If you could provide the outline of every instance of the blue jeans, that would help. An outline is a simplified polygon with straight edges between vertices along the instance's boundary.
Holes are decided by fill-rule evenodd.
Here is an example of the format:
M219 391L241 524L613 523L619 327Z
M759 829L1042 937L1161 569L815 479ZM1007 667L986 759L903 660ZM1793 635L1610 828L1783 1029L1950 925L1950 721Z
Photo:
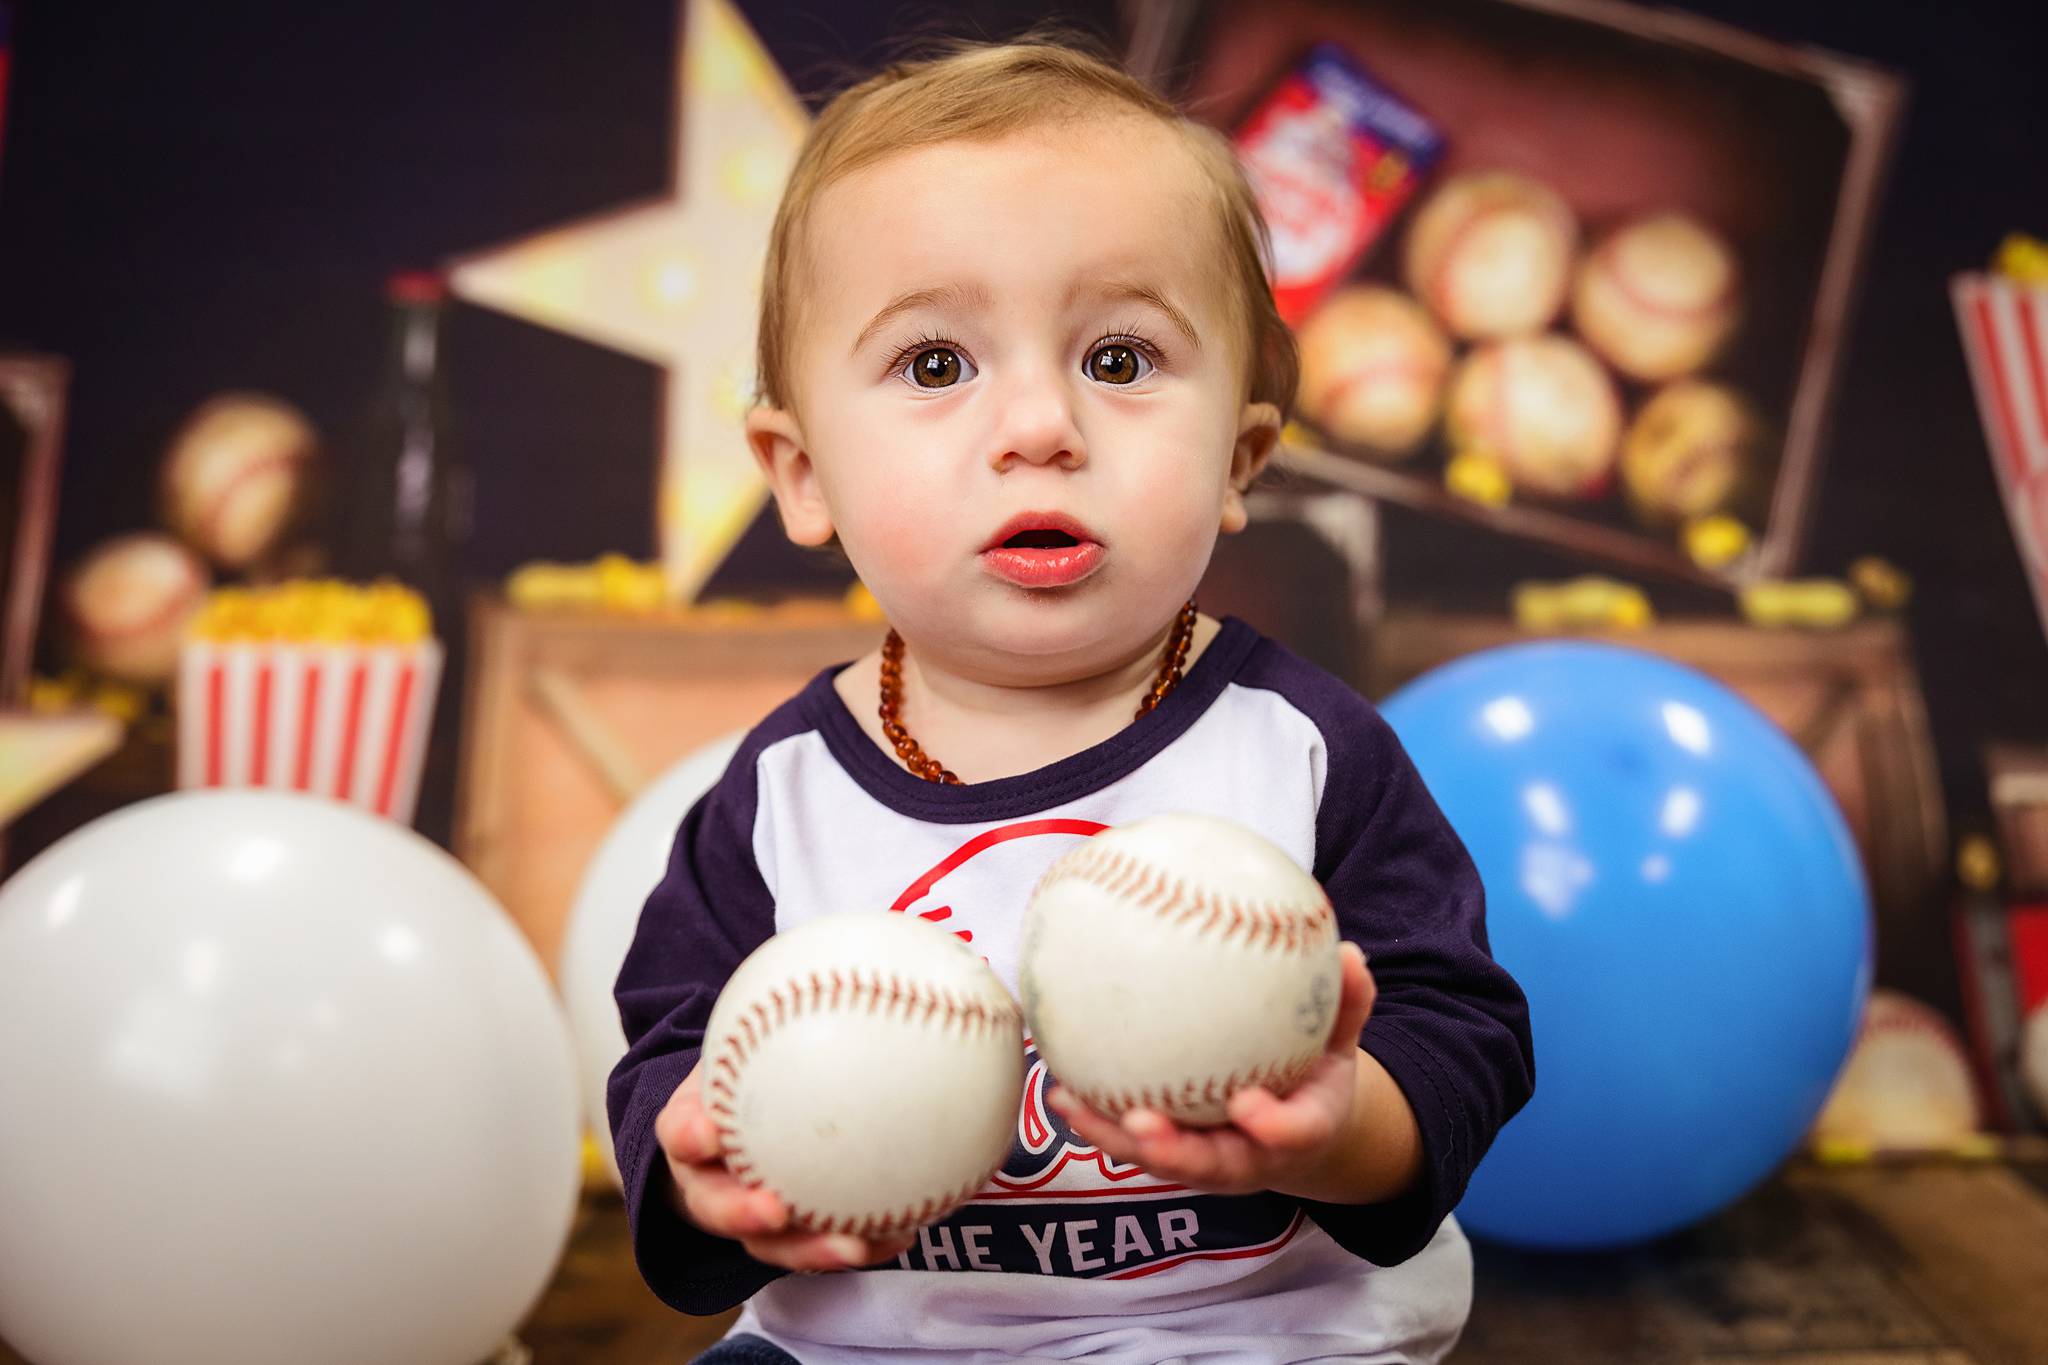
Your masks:
M711 1362L715 1365L800 1365L795 1357L765 1339L746 1333L740 1333L726 1338L715 1344L707 1351L695 1358L698 1363Z

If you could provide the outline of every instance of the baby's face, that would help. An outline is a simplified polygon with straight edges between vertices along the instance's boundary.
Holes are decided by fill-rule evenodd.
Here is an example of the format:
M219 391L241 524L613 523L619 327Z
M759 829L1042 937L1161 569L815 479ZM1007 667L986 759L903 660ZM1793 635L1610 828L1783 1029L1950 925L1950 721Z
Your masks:
M836 531L852 563L914 648L941 649L986 671L1046 675L1116 658L1163 627L1198 582L1219 531L1242 524L1241 485L1278 425L1272 407L1244 403L1245 345L1230 294L1228 267L1195 161L1171 131L1132 116L1107 116L987 142L938 144L884 160L828 187L814 208L793 354L795 413L756 415L754 441L779 424L797 457L775 488L792 537L814 543Z

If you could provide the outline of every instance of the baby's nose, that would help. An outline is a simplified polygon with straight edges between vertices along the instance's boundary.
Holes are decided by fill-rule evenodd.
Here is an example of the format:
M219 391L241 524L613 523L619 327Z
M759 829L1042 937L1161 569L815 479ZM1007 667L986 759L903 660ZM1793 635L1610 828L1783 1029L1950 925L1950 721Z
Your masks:
M1072 404L1057 384L1046 384L1015 395L1005 406L1004 419L993 445L992 463L999 472L1014 465L1052 465L1075 470L1086 462L1085 444L1074 417Z

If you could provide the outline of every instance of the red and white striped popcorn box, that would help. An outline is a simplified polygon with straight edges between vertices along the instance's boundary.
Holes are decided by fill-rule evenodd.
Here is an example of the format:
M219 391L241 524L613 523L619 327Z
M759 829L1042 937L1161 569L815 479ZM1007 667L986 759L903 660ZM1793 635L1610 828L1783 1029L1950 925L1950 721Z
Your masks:
M1979 412L2008 516L2017 541L2044 630L2048 630L2048 289L1988 273L1966 272L1952 277L1951 294L1971 373Z
M189 637L181 648L177 696L177 786L181 787L267 787L327 795L409 825L414 813L443 660L443 647L433 638L410 643L334 643L221 642Z

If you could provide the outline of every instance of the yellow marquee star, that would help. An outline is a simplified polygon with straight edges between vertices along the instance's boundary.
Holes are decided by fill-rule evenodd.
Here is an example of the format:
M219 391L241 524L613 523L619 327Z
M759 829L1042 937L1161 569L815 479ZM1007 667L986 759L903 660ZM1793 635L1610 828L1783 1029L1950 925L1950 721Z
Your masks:
M752 397L760 273L778 198L810 121L803 106L730 0L683 0L677 59L676 164L669 198L597 216L459 260L450 272L453 291L469 300L663 365L667 368L658 510L661 551L670 592L679 601L691 600L761 509L767 491L744 441L741 419Z

